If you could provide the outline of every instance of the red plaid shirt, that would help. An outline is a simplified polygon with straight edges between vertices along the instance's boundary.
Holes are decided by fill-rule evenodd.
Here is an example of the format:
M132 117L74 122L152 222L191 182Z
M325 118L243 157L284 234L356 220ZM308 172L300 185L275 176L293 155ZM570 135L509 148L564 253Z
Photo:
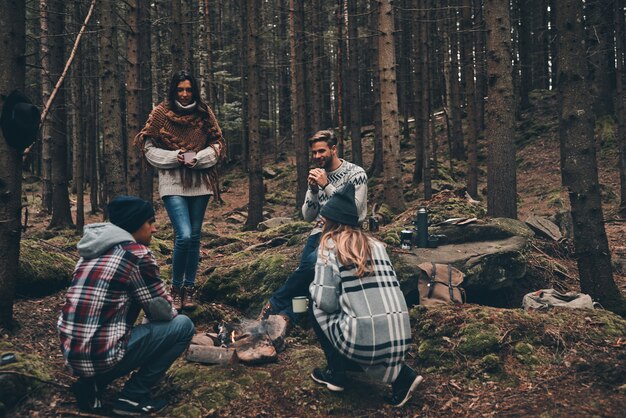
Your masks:
M91 376L102 373L112 368L123 358L132 327L138 317L140 310L156 297L164 297L171 303L171 299L159 274L159 269L151 252L146 246L135 242L125 242L114 246L98 257L91 259L80 259L75 269L58 324L62 352L70 369L78 376Z

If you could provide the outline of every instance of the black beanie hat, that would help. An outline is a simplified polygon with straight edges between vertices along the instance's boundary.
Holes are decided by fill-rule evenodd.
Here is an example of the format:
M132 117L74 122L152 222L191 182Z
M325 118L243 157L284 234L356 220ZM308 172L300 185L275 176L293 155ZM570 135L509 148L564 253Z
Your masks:
M345 224L355 226L359 226L358 212L355 201L355 187L353 183L348 183L339 190L335 192L325 205L321 209L320 214L326 218L341 224Z
M153 205L149 202L134 196L118 196L108 204L107 209L110 222L125 230L131 234L136 231L147 221L155 216Z

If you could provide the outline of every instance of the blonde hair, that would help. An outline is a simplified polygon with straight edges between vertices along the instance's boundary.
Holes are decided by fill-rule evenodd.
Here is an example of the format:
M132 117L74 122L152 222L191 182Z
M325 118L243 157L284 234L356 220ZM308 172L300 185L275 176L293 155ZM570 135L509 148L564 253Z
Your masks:
M362 277L368 272L372 271L372 266L368 263L371 259L371 254L370 239L365 232L358 227L336 223L327 218L326 220L320 241L320 247L322 251L328 248L328 241L332 239L335 246L338 260L345 266L353 265L356 270L356 277Z

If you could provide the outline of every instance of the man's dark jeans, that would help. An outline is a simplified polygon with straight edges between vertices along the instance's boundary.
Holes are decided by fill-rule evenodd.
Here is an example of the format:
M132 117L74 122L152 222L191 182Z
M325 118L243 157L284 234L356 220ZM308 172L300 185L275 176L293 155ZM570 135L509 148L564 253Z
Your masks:
M184 351L188 346L195 332L194 324L187 316L179 315L170 321L164 322L155 322L139 325L131 330L131 336L124 357L113 369L102 375L96 376L100 387L104 387L117 378L127 375L134 370L138 369L126 383L119 396L134 399L139 399L148 395L153 387L162 377L173 363Z
M273 293L270 302L273 312L285 314L290 318L293 324L297 319L296 315L292 310L292 298L296 296L309 296L309 284L313 281L315 272L315 266L317 258L317 254L321 232L313 235L309 236L302 252L299 266L287 279L283 285Z

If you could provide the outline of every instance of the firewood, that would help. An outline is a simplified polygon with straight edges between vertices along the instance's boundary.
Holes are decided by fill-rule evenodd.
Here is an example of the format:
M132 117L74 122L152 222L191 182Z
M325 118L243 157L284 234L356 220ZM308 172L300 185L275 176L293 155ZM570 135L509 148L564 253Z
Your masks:
M238 358L234 348L216 347L196 345L191 345L187 351L186 358L189 361L207 364L219 364L223 365L228 364L233 364L238 362Z
M191 345L212 346L215 346L214 340L208 335L203 333L199 333L195 335L194 335L191 342Z

